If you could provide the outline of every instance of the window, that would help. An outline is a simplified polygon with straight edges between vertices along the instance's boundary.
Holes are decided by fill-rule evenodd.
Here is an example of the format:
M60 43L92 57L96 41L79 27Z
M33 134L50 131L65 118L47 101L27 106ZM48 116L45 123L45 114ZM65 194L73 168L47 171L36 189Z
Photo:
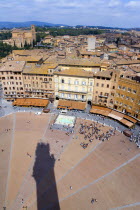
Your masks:
M134 98L131 98L131 101L134 102Z
M16 85L18 85L18 82L16 82Z
M126 90L126 88L124 87L121 88L124 90Z
M76 93L75 98L76 101L78 99L78 95Z
M68 94L68 98L70 99L71 98L71 94Z
M76 85L75 87L75 91L78 91L78 87Z
M85 87L82 87L82 92L85 92Z
M112 89L115 89L115 86L113 86Z
M103 93L104 92L100 92L101 97Z
M84 99L84 97L86 96L82 95L82 99Z
M111 96L114 96L116 94L112 93L111 92Z
M107 88L109 88L109 84L107 84Z
M101 87L104 87L104 84L101 84Z
M49 78L49 81L52 81L52 78Z
M92 84L94 83L90 82L90 86L94 85Z
M68 83L69 84L71 84L71 80L69 78Z
M47 81L47 78L44 78L44 81Z
M19 80L21 80L21 77L19 77Z
M130 97L126 96L126 100L129 100L129 98Z
M118 89L121 89L121 86L118 86Z
M74 84L77 85L79 84L79 81L77 80L75 80Z
M136 94L136 90L133 90L133 93Z
M64 93L61 93L61 97L63 98L64 97Z
M99 83L96 83L96 86L99 86Z
M64 83L64 79L63 80L62 78L61 83Z
M98 91L96 91L96 94L98 94Z
M109 93L105 93L105 96L109 96Z
M128 92L131 92L131 90L132 89L128 88Z
M86 82L84 81L82 81L82 85L86 85Z

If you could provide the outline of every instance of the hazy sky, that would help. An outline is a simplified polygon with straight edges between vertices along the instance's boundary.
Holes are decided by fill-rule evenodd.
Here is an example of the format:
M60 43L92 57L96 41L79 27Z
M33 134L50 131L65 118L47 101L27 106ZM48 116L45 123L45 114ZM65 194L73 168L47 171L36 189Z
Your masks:
M0 0L0 21L14 21L18 22L35 20L38 21L43 21L53 23L73 25L101 25L108 26L131 27L140 27L140 0Z

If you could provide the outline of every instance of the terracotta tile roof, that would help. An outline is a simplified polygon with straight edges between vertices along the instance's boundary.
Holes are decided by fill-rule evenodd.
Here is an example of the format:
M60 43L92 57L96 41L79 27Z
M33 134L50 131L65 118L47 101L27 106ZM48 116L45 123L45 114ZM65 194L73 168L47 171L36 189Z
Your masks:
M117 48L115 45L111 44L109 45L105 45L109 48L112 49Z
M96 77L100 77L111 78L111 73L112 71L107 70L105 71L101 71L96 73L95 76Z
M23 74L48 74L48 72L49 74L48 69L53 69L57 66L55 65L51 64L53 65L43 64L39 65L32 63L27 63L24 68L23 70Z
M93 77L94 74L92 72L77 68L72 68L64 70L59 70L54 72L54 75L60 75L71 76L86 77Z
M78 66L86 66L90 67L95 66L99 66L100 67L101 66L101 62L97 61L96 63L96 59L94 62L94 60L90 61L86 59L85 60L83 59L70 59L68 60L67 58L66 60L60 61L59 60L59 65L63 65Z
M0 71L11 71L18 72L22 72L23 68L25 64L25 61L8 61L4 63L3 63L0 68Z
M113 61L117 64L115 65L127 65L136 64L140 64L140 60L129 60L131 59L127 60L124 59L120 60L115 60Z

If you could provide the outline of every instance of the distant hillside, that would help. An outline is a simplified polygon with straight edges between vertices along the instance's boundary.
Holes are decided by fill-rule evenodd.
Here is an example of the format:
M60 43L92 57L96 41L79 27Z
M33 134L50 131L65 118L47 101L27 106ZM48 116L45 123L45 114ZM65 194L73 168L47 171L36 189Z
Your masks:
M5 28L10 28L8 29L15 28L26 27L30 27L31 25L42 26L54 26L52 27L58 26L56 27L61 26L67 26L63 24L54 24L45 22L33 21L28 21L26 22L0 22L0 29Z

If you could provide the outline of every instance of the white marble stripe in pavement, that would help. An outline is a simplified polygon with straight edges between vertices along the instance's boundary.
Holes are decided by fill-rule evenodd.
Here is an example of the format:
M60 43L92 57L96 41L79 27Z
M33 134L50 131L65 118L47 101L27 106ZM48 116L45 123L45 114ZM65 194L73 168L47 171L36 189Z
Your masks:
M139 210L140 208L140 202L135 202L137 203L129 204L122 206L110 209L111 210L118 210L123 209L129 207L127 208L132 207L139 206Z
M112 174L120 169L131 162L139 157L140 157L140 154L135 155L133 158L132 158L127 161L119 166L108 173L102 176L96 180L95 180L87 185L81 188L75 192L71 194L60 200L61 203L64 199L65 200L70 197L87 188L93 185L99 181Z
M13 126L12 130L11 143L10 154L9 158L8 173L6 187L5 199L4 206L7 206L7 199L8 193L9 183L11 171L11 166L12 156L14 144L14 137L15 131L16 119L16 115L14 112L13 117Z

